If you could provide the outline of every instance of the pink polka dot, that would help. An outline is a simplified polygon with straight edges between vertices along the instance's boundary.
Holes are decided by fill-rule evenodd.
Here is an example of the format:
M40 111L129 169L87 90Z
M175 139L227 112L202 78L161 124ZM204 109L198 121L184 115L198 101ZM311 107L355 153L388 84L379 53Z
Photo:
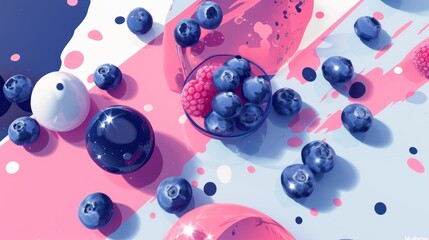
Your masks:
M16 53L16 54L11 55L10 60L15 62L20 60L20 55Z
M150 216L151 219L155 219L156 218L156 214L153 212L151 212L149 216Z
M333 96L331 97L335 99L339 96L339 92L338 91L334 91L335 92L332 92L331 96Z
M303 142L302 141L299 137L292 137L287 140L287 144L292 147L297 147L301 145L302 145Z
M378 20L383 20L384 19L384 15L380 12L376 11L375 13L374 11L373 17Z
M90 74L87 79L87 82L92 83L94 82L93 75L94 74Z
M102 33L97 30L93 30L88 33L88 37L93 40L98 41L102 40L103 38Z
M254 166L248 166L247 169L247 171L251 174L255 173L256 170Z
M194 187L198 187L199 184L198 181L194 180L191 182L191 185Z
M413 170L418 173L424 173L425 169L422 163L418 160L414 158L409 158L411 159L408 159L407 163L409 167Z
M84 58L83 54L79 51L73 51L69 53L68 53L65 58L64 61L65 66L70 69L74 69L80 67L84 60Z
M320 19L324 17L324 13L320 11L315 14L316 18Z
M333 201L334 205L338 207L342 206L342 202L341 199L337 198L336 197Z
M197 170L198 174L203 175L205 174L205 170L202 168L198 168Z
M67 4L70 6L76 6L78 4L78 0L67 0Z
M317 209L313 208L310 209L310 214L314 216L317 216L318 214L318 213Z

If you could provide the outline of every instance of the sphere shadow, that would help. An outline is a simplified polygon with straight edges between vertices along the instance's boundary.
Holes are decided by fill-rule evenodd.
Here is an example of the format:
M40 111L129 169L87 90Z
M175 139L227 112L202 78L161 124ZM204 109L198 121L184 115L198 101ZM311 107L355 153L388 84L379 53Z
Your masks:
M25 150L30 153L36 156L46 156L51 154L54 152L58 145L58 136L56 132L52 132L48 130L41 126L40 129L40 134L37 140L32 144L24 147Z
M367 145L380 148L384 148L390 146L393 140L393 137L392 132L388 126L379 120L375 118L374 117L371 128L365 133L355 133L351 135L361 142Z
M348 82L347 83L331 84L332 88L342 95L348 98L355 99L358 101L365 101L370 99L374 92L373 89L373 85L370 79L369 79L365 76L364 75L355 73L352 79ZM353 97L350 96L350 87L357 82L361 82L365 87L365 92L362 96L357 98Z
M383 29L381 29L380 34L378 38L370 41L362 40L361 40L365 45L374 50L380 50L387 47L392 43L392 39L390 35Z
M193 190L193 194L192 199L190 203L187 207L187 208L182 211L182 212L175 214L176 216L180 218L181 217L190 211L194 209L205 205L210 204L214 202L212 198L204 193L204 191L199 188L197 188L193 187L192 190Z
M29 113L32 113L31 104L31 99L27 100L21 103L18 103L17 106L22 110Z
M1 75L0 78L0 112L0 117L7 113L10 108L12 104L4 97L3 91L3 87L5 83L5 82Z
M156 22L153 22L153 26L152 27L146 34L136 35L141 41L149 45L153 45L155 46L160 45L162 44L162 38L160 38L161 40L158 40L158 38L156 34L156 30L158 30L158 32L162 32L163 28L164 30L164 25L161 24Z
M136 212L126 205L119 203L115 203L115 212L111 221L109 224L99 230L102 234L110 239L118 240L129 239L135 239L136 234L137 234L140 227L140 220L137 214L134 213ZM122 223L123 219L122 215L123 216L130 216L126 221Z
M411 0L382 0L382 2L391 7L402 11L417 13L423 13L429 10L429 1Z
M132 99L133 98L137 95L138 91L138 84L135 79L131 76L126 74L123 74L123 78L119 86L116 88L112 90L108 90L107 93L111 96L117 99L126 100Z

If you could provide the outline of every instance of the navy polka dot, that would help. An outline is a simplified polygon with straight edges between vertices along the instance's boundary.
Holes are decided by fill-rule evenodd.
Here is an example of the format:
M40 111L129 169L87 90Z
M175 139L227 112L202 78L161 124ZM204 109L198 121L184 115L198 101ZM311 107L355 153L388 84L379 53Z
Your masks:
M301 224L303 221L303 219L302 218L298 216L299 217L296 217L295 221L297 224Z
M379 202L375 204L374 208L375 212L379 215L384 215L386 213L387 209L386 205L383 202Z
M119 16L115 18L115 22L118 24L123 24L125 22L125 18L121 16Z
M349 96L353 98L358 98L362 97L365 93L366 92L366 88L364 84L361 82L354 82L350 87L349 92Z
M316 79L317 75L317 74L314 69L310 68L311 67L307 67L302 70L302 75L304 79L310 82L314 81Z
M414 155L417 154L418 150L414 147L410 147L409 150L410 153Z
M216 192L217 191L217 187L215 183L211 182L209 182L204 185L204 190L205 194L209 196L213 196Z

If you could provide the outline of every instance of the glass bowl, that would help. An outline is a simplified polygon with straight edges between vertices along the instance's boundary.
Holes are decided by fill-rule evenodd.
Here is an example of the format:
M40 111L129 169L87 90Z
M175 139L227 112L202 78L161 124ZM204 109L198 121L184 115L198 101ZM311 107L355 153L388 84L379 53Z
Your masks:
M264 111L262 116L257 124L252 128L248 130L241 130L237 128L234 119L234 130L232 134L228 135L223 135L215 133L210 132L204 128L204 117L196 117L189 115L185 110L186 117L197 130L203 134L207 136L215 139L224 140L230 140L239 139L249 135L255 132L265 122L270 110L272 103L272 86L271 88L270 78L262 68L251 60L244 58L250 63L251 69L251 76L258 76L263 78L268 81L269 87L269 94L268 99L259 105ZM235 57L235 55L221 54L219 55L214 55L206 59L193 68L191 72L187 76L182 89L188 82L196 79L197 70L206 65L214 65L221 66L228 60ZM243 107L246 102L244 102L244 98L242 98ZM243 87L241 82L239 88Z

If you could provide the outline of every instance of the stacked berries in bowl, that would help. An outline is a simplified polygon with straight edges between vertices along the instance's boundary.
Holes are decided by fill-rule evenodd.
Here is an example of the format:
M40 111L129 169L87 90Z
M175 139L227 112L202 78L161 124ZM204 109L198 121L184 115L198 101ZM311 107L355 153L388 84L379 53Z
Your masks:
M269 78L262 68L251 61L240 56L224 55L216 55L206 59L191 71L186 80L181 95L181 102L186 115L195 128L207 136L218 139L223 140L240 138L256 131L262 124L268 115L272 100L272 90Z

